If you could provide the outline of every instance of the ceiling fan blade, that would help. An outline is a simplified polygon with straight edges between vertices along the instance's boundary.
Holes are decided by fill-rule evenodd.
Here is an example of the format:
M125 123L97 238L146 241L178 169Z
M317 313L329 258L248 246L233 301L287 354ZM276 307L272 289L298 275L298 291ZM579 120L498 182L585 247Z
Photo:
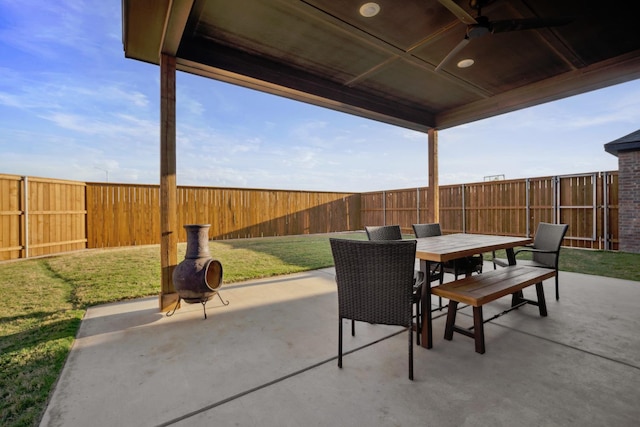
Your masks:
M497 33L515 31L525 30L565 25L573 20L570 18L557 18L553 19L531 18L526 19L519 19L505 20L490 22L491 33Z
M444 66L460 51L470 42L469 38L465 36L447 55L438 65L435 69L434 72L439 72L442 68Z
M452 0L438 0L442 5L448 9L462 22L468 25L477 24L477 20L468 13Z

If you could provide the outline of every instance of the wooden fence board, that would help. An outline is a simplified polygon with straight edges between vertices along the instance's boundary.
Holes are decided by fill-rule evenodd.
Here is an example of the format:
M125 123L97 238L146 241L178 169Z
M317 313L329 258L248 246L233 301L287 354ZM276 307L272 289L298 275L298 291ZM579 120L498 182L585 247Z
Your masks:
M23 210L22 203L24 198L23 193L23 181L21 177L6 175L0 175L0 260L5 260L16 259L24 256L24 247L22 243L23 225L22 221L23 215Z

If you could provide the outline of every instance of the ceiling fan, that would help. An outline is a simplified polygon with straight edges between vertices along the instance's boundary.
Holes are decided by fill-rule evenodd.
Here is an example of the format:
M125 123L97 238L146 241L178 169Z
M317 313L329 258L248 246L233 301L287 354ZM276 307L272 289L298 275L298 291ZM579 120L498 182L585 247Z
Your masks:
M477 15L475 18L468 13L452 0L437 0L448 9L462 22L467 25L466 33L463 39L447 55L438 65L435 69L436 72L440 71L448 62L472 40L490 34L558 26L569 23L572 20L568 18L554 18L550 19L536 18L515 19L495 21L489 21L488 17L482 15L482 8L494 2L496 0L469 0L469 6L477 11Z

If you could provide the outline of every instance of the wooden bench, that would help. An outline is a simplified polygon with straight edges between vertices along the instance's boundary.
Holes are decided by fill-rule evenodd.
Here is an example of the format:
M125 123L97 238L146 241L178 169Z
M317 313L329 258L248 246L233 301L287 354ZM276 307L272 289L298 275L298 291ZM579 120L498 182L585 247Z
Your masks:
M481 354L485 353L485 349L482 305L511 294L512 298L511 308L487 320L487 322L525 304L532 304L538 306L541 317L547 316L546 304L542 282L555 276L555 270L514 265L468 277L434 287L431 290L432 294L449 299L449 305L444 339L452 340L454 331L475 339L475 351ZM467 329L461 328L455 325L456 316L458 303L468 304L473 307L474 327ZM523 297L522 290L527 287L536 284L537 301L530 300Z

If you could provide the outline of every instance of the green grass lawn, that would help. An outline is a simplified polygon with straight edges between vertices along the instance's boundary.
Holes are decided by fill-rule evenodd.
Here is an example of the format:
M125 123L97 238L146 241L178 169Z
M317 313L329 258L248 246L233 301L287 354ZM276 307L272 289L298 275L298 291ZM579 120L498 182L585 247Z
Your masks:
M559 270L608 277L624 279L629 280L640 281L640 254L625 253L608 251L590 250L563 248L561 251ZM518 255L517 259L531 259L531 254L526 252ZM496 257L501 258L506 258L506 253L503 251L496 251ZM491 260L491 254L485 254L485 260Z
M158 245L104 250L90 250L45 258L0 263L0 386L0 425L9 427L37 425L52 387L62 368L87 307L94 305L158 294L160 286L160 251ZM333 262L328 241L330 236L366 240L364 232L347 234L300 236L231 240L210 242L210 254L222 263L224 270L224 284L264 277L288 274L331 266ZM562 253L560 266L562 270L640 281L640 255L610 252L577 250L564 248ZM179 261L184 256L186 245L179 246ZM490 259L490 254L485 254L485 260Z

